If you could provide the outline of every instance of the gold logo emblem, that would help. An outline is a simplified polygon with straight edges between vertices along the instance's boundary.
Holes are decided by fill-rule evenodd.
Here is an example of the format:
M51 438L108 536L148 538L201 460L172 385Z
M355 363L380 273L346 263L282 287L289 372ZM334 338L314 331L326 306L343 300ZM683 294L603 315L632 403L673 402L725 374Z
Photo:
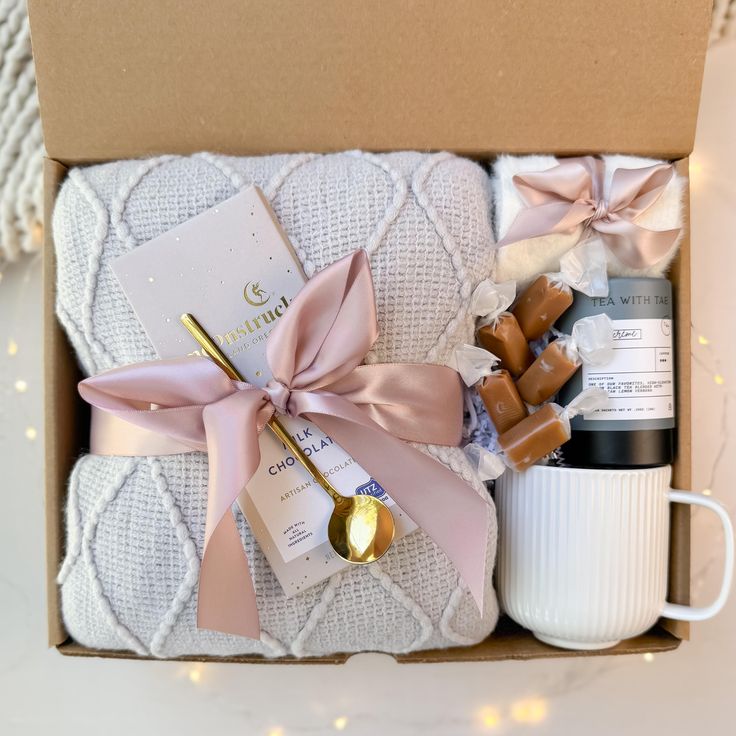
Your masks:
M261 306L269 302L270 296L265 293L258 281L254 282L249 281L245 286L243 292L243 297L247 303L255 307Z

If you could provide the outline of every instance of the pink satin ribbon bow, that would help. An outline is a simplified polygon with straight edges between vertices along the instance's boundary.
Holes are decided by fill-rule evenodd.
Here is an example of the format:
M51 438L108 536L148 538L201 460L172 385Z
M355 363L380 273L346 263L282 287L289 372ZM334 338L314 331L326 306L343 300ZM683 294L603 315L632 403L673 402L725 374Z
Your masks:
M231 507L261 462L258 436L274 412L306 418L331 437L385 488L406 513L435 540L453 562L482 612L488 527L488 502L449 469L403 441L457 446L461 437L462 391L458 374L447 366L416 364L359 365L379 335L369 260L362 249L334 263L313 277L296 297L267 340L267 361L274 377L264 389L230 379L211 360L195 357L147 362L114 369L80 382L80 395L99 411L93 418L92 451L101 454L157 454L198 450L209 453L210 472L204 551L199 579L198 618L199 627L256 638L260 635L255 589ZM152 452L140 452L149 441Z
M630 169L619 168L614 171L608 199L604 197L605 164L602 160L588 156L565 159L556 166L542 172L514 175L513 182L526 206L517 216L506 234L496 245L502 247L519 241L555 233L572 232L580 223L597 232L616 257L631 268L646 268L661 260L671 248L680 233L679 229L653 231L637 225L635 220L657 201L674 175L674 168L668 164L658 164L644 168Z

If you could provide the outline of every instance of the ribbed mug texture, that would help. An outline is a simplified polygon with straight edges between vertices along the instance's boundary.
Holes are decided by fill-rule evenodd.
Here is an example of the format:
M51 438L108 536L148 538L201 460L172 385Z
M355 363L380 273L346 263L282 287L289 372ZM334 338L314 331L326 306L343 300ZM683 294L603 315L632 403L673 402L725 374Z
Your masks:
M666 599L669 510L670 466L635 470L597 470L536 466L523 473L506 472L495 484L499 524L498 590L503 608L510 617L547 643L574 648L603 648L648 630L658 618Z

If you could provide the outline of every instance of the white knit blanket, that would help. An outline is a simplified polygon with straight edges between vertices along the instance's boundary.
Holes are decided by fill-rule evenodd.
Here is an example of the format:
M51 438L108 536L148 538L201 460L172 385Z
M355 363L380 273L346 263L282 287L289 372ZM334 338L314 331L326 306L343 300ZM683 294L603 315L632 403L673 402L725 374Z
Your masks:
M493 259L488 178L477 164L448 155L351 153L322 156L307 155L231 158L206 154L115 163L71 170L58 196L53 225L58 258L58 313L87 375L124 364L157 357L110 269L112 260L254 183L264 190L294 245L308 277L359 246L366 249L371 259L381 334L367 360L445 363L456 344L473 342L473 321L467 310L474 286L489 275ZM64 620L70 634L82 644L101 649L124 649L165 658L189 654L231 655L249 653L304 656L364 650L399 652L476 643L493 631L498 611L492 580L496 542L496 519L491 505L485 607L483 618L443 552L421 530L399 540L379 563L352 568L291 599L286 598L238 511L238 523L252 569L264 633L260 642L195 628L197 580L205 527L207 460L203 453L155 458L80 457L71 476L67 506L67 555L59 575ZM459 448L421 447L461 476L480 493L486 493Z

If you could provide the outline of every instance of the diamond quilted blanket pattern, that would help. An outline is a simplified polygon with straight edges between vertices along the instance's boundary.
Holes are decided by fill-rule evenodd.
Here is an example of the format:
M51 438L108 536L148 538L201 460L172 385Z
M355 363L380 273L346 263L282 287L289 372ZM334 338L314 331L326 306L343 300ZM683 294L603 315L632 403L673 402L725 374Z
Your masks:
M400 153L383 155L352 152L332 155L293 155L239 158L200 154L187 157L169 156L72 169L59 193L53 224L58 263L57 312L86 374L157 357L109 267L114 259L253 183L263 189L291 240L308 277L358 247L367 250L373 271L381 335L365 360L445 363L455 344L473 341L473 320L467 311L472 290L492 269L489 180L480 166L449 154ZM499 612L492 584L497 522L491 505L485 609L482 617L445 554L420 529L397 542L381 562L349 569L295 597L287 600L239 512L237 519L255 583L263 633L259 642L196 628L197 582L204 535L208 465L206 455L194 453L163 457L131 458L82 455L68 483L66 556L59 574L64 621L72 637L84 645L156 656L261 654L268 657L317 655L365 650L400 652L477 643L493 630ZM419 446L470 483L479 494L486 492L458 448Z

